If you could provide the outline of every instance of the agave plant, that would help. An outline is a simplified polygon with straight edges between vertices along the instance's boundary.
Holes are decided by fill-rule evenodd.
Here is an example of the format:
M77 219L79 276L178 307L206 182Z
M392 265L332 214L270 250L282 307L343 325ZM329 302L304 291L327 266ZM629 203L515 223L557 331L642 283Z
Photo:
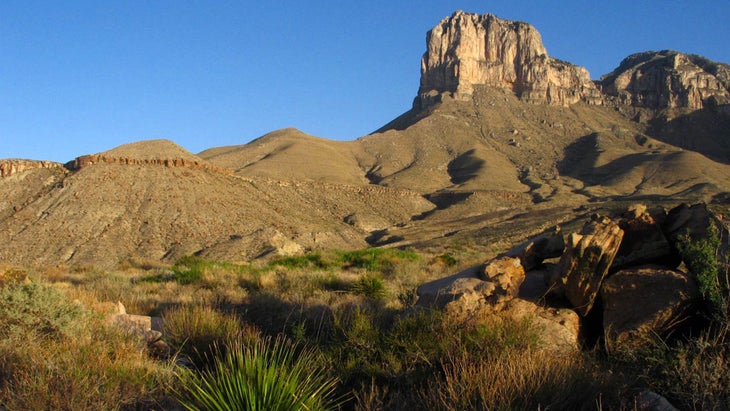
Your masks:
M187 370L177 374L183 388L175 393L178 400L185 409L193 411L204 410L272 410L326 410L335 408L343 401L342 397L336 397L335 391L337 379L328 375L325 369L321 366L316 352L308 349L299 350L296 346L281 338L277 338L272 343L270 339L264 339L247 346L234 342L228 348L224 356L215 362L214 367L198 372Z

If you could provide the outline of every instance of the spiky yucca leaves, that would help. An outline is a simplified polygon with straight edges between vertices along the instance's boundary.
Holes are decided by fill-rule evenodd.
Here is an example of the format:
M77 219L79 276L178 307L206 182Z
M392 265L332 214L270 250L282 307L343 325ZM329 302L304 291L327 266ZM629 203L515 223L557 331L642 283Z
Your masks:
M193 411L204 410L248 410L252 411L303 410L325 410L335 408L342 399L334 397L337 379L327 375L326 370L319 365L319 360L315 352L306 349L300 350L280 337L271 342L268 338L247 346L235 342L230 345L222 359L217 359L213 368L197 373L190 371L183 371L178 375L183 387L176 395L181 404L185 409Z

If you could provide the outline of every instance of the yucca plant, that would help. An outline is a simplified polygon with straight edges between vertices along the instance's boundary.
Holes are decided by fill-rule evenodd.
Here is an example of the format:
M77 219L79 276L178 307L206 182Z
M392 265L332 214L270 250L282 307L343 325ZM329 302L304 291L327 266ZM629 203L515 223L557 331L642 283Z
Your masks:
M197 372L185 370L178 374L182 387L175 395L182 406L188 410L248 410L252 411L303 410L324 410L336 408L344 399L335 397L337 379L329 376L324 368L320 366L316 352L306 349L300 350L282 338L277 338L272 343L270 339L264 339L247 346L234 342L228 348L225 355L215 363L213 368Z

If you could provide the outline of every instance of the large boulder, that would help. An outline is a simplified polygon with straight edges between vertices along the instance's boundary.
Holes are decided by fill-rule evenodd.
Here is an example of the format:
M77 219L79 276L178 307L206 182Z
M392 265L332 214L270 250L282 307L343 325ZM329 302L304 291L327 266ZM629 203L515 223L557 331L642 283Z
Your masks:
M418 287L417 291L418 299L415 306L435 308L457 315L466 315L479 311L498 311L510 300L518 294L520 286L525 277L525 273L518 258L503 257L488 262L482 265L472 267L450 276L426 283Z
M619 227L625 232L619 249L613 263L612 270L617 271L627 267L648 264L658 264L676 267L679 262L669 243L654 218L643 205L634 205L618 219Z
M603 303L603 326L608 346L630 344L634 339L653 334L666 335L679 325L691 318L700 295L698 287L691 275L675 270L657 266L646 266L619 271L606 279L601 288L601 296Z
M585 224L579 234L573 233L568 237L567 248L560 261L560 275L564 284L565 295L581 316L585 316L591 310L603 280L612 264L623 238L623 230L608 217L595 216L593 220Z

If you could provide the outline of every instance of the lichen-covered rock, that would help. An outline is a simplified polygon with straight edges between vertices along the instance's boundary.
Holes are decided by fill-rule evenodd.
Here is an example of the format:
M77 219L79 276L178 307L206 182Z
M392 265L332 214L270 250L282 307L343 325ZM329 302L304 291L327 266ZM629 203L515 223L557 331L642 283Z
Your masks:
M730 65L710 61L700 56L685 54L670 50L658 51L651 51L634 54L624 59L613 72L603 76L601 82L603 92L615 99L617 103L654 109L675 108L701 109L710 106L730 103Z
M446 18L427 33L427 52L422 56L421 73L421 83L416 104L426 106L442 93L447 92L458 98L468 98L472 93L474 85L486 85L510 90L523 100L535 103L566 105L583 100L593 103L601 103L602 97L592 81L586 69L549 57L542 43L541 36L533 26L523 22L504 20L490 14L480 15L458 11Z
M605 280L601 288L601 296L603 303L603 325L607 344L614 347L621 344L631 344L633 338L652 335L665 335L692 316L694 308L694 304L700 297L698 286L691 275L675 270L654 266L645 266L617 272Z
M597 217L585 225L579 234L573 233L568 237L567 248L559 263L561 276L564 281L565 296L580 314L584 316L590 311L600 288L601 283L608 272L619 248L624 233L617 224L608 217Z

